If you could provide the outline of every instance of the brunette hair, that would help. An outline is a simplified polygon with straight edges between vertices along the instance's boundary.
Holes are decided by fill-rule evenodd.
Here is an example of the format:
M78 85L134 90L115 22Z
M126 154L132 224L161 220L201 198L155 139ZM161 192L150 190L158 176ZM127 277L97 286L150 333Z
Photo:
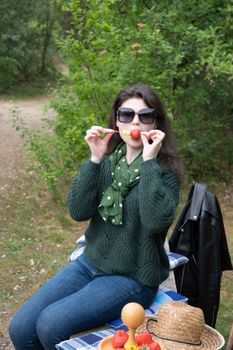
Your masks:
M118 129L116 124L117 112L118 108L127 100L134 97L142 99L148 107L156 110L156 120L157 128L165 133L165 138L162 143L162 146L159 152L157 159L163 164L169 167L181 178L184 174L184 169L182 164L180 160L178 152L175 146L175 140L174 135L170 127L169 121L167 117L165 109L159 97L150 86L142 84L131 86L128 88L120 91L114 102L112 106L110 115L109 128L116 130ZM115 133L112 137L109 142L107 154L111 154L122 140L119 134Z

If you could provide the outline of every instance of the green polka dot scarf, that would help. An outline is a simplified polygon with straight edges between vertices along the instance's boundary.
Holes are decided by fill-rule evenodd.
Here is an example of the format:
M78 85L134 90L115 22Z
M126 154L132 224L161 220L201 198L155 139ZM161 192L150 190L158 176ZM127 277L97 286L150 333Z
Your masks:
M142 161L142 154L139 154L132 163L128 165L125 157L126 153L126 147L125 143L121 143L116 150L110 157L112 177L113 181L110 187L104 193L100 204L98 210L100 214L105 221L109 220L113 224L118 225L122 225L123 207L123 199L128 193L131 187L138 183L140 178L140 165Z

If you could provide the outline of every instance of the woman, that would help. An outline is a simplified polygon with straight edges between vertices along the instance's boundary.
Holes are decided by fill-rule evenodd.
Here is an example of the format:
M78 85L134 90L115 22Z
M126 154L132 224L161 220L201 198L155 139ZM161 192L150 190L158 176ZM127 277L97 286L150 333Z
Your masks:
M81 168L79 176L75 178L68 196L68 206L71 217L76 221L91 220L85 233L87 245L83 254L57 274L28 301L14 317L9 330L11 338L17 350L38 349L55 349L55 344L69 338L71 334L99 326L119 317L122 307L129 302L139 302L145 309L151 304L160 283L168 277L169 263L163 246L167 231L173 220L179 197L181 166L177 155L171 143L171 134L163 107L158 97L148 85L136 85L120 92L112 108L109 129L94 125L86 133L85 140L91 150L91 157Z

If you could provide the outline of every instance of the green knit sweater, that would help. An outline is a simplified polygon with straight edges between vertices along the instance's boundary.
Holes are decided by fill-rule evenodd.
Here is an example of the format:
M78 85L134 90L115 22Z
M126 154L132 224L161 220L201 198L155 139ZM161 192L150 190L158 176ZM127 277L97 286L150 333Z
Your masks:
M164 243L167 231L172 222L179 199L179 191L180 187L178 179L175 173L161 165L154 159L141 162L141 175L139 183L132 188L124 199L123 204L123 226L118 226L102 219L97 209L102 197L103 192L108 188L112 181L109 157L105 157L99 165L89 160L81 167L79 176L74 179L68 197L68 207L71 217L78 221L91 220L85 234L87 245L85 249L85 254L91 263L97 268L108 274L124 275L137 280L151 287L157 286L169 276L169 262L164 247Z

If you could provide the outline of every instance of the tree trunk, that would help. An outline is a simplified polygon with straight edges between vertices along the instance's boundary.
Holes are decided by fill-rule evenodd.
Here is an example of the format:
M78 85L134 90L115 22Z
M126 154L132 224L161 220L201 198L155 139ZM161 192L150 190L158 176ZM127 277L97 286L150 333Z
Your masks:
M44 37L43 47L41 61L40 74L42 74L45 72L46 66L46 62L47 54L51 38L53 25L52 14L49 1L47 3L46 21L46 25Z

